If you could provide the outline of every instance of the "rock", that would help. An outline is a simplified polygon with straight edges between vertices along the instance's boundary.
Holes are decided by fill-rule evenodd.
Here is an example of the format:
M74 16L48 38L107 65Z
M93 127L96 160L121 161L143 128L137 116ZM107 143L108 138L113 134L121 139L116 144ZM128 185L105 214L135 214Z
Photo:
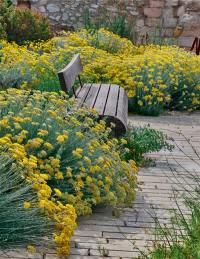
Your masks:
M69 20L69 16L67 12L65 11L62 16L62 20L64 21L68 21Z
M47 6L47 10L51 13L59 12L60 11L60 7L58 5L54 4L48 4Z
M157 8L165 7L164 6L165 3L164 0L150 0L150 7Z

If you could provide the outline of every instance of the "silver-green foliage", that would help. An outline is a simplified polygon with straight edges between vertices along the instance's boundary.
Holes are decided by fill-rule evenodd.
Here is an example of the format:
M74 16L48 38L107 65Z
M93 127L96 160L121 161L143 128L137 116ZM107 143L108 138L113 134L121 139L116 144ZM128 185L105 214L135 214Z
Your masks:
M41 211L36 205L37 198L37 194L32 191L32 186L28 184L23 177L24 169L19 167L14 161L6 155L2 154L0 156L0 249L6 249L17 248L22 246L31 245L38 245L46 247L49 243L48 239L52 234L52 224ZM24 202L31 202L31 207L27 209L24 208Z

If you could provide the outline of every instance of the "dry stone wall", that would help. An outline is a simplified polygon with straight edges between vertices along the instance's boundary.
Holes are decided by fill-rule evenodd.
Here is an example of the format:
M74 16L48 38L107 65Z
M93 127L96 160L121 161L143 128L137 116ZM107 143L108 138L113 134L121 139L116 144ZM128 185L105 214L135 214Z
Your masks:
M155 33L155 28L162 28L161 32L163 36L170 38L176 36L181 46L190 47L195 36L200 36L200 0L31 0L31 8L38 10L48 16L54 26L65 27L71 27L76 28L81 26L84 21L84 11L88 8L93 17L100 13L107 11L110 16L115 16L125 14L127 15L128 22L133 26L138 33L139 39L145 35L146 33L151 34Z

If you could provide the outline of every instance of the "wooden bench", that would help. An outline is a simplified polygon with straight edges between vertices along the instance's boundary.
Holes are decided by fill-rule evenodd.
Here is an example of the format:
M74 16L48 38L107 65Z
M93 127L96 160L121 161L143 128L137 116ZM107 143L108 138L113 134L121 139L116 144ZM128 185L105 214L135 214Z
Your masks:
M107 121L110 123L115 123L115 135L120 135L126 132L127 128L128 106L128 98L124 89L117 85L111 84L83 84L80 77L80 73L82 72L83 68L81 61L80 55L78 53L67 66L62 70L58 74L62 90L68 93L72 91L74 95L78 100L78 104L81 106L85 106L96 109L98 112L101 119L107 117ZM80 86L76 91L74 85L76 78L78 78Z

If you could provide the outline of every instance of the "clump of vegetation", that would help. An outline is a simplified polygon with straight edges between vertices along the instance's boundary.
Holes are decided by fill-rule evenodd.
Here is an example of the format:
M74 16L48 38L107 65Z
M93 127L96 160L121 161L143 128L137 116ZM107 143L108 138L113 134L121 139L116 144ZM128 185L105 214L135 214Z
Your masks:
M142 127L136 127L129 129L125 137L125 138L127 142L126 147L127 147L129 151L125 154L125 158L126 160L133 159L136 161L139 166L143 166L150 165L148 164L152 161L150 158L146 158L144 155L148 153L157 152L163 149L166 150L170 150L170 152L173 148L173 145L169 144L168 142L169 138L162 132L154 129L149 126L146 126Z
M18 8L11 5L10 1L0 0L0 39L6 39L9 41L14 41L19 44L23 44L28 41L35 41L46 40L50 38L52 34L50 24L47 18L41 14L37 12L31 10L27 8Z
M82 78L84 82L100 83L109 83L118 84L126 90L129 98L129 110L137 113L156 116L163 112L166 108L171 109L191 112L200 109L200 57L175 46L159 46L155 45L141 46L133 45L131 41L103 29L93 33L83 30L72 33L68 33L63 37L57 37L45 42L41 42L36 44L32 43L22 46L4 41L0 42L0 88L5 89L11 87L39 89L49 91L59 91L59 81L57 76L57 72L69 63L75 53L80 53L84 67Z
M200 195L200 181L199 177L192 175L190 179L193 179L197 186L192 193L186 192L184 198L186 207L188 208L188 214L186 215L182 212L180 207L177 205L177 212L174 212L173 216L171 221L170 228L165 225L156 220L156 232L155 234L156 240L154 243L154 247L150 249L146 252L141 252L139 258L142 259L179 259L185 259L192 258L196 259L200 258ZM178 201L176 201L176 197L174 197L175 201L178 205Z
M6 31L7 25L6 23L8 15L9 17L10 7L9 9L10 4L6 1L4 0L0 0L0 39L6 39L7 37L7 33Z
M136 40L136 33L133 29L133 25L128 23L125 15L118 16L111 18L110 14L105 10L101 10L98 14L96 14L95 18L92 18L89 9L85 9L84 21L84 25L85 29L91 32L94 31L94 32L99 30L99 29L103 28L118 35L122 37L128 38L129 40L134 41Z
M39 245L44 248L49 248L52 244L52 238L54 226L54 223L50 220L47 217L37 205L37 193L34 192L31 184L24 179L26 173L26 169L15 162L15 160L8 155L8 153L1 152L0 159L0 232L0 248L1 250L27 246Z
M48 19L39 13L31 10L27 8L12 8L12 11L9 16L7 20L7 29L6 27L7 37L8 41L14 41L19 44L22 44L27 41L33 41L46 40L50 38L51 36L51 30L50 25Z
M37 207L41 209L55 224L55 228L53 231L53 238L57 246L58 255L64 256L68 255L70 250L70 239L73 234L76 227L76 215L84 215L91 214L94 208L100 204L113 206L117 206L121 204L131 204L135 197L135 190L137 178L137 167L133 159L127 162L122 159L119 149L121 145L121 141L116 139L110 139L110 135L111 129L106 127L105 121L96 121L97 115L95 111L82 108L77 108L74 100L70 99L63 93L32 91L13 89L0 92L1 107L0 120L0 151L7 150L11 158L15 160L17 164L26 168L25 175L18 173L32 185L33 191L38 195ZM30 201L30 208L34 207L35 203ZM10 181L6 184L10 185Z

